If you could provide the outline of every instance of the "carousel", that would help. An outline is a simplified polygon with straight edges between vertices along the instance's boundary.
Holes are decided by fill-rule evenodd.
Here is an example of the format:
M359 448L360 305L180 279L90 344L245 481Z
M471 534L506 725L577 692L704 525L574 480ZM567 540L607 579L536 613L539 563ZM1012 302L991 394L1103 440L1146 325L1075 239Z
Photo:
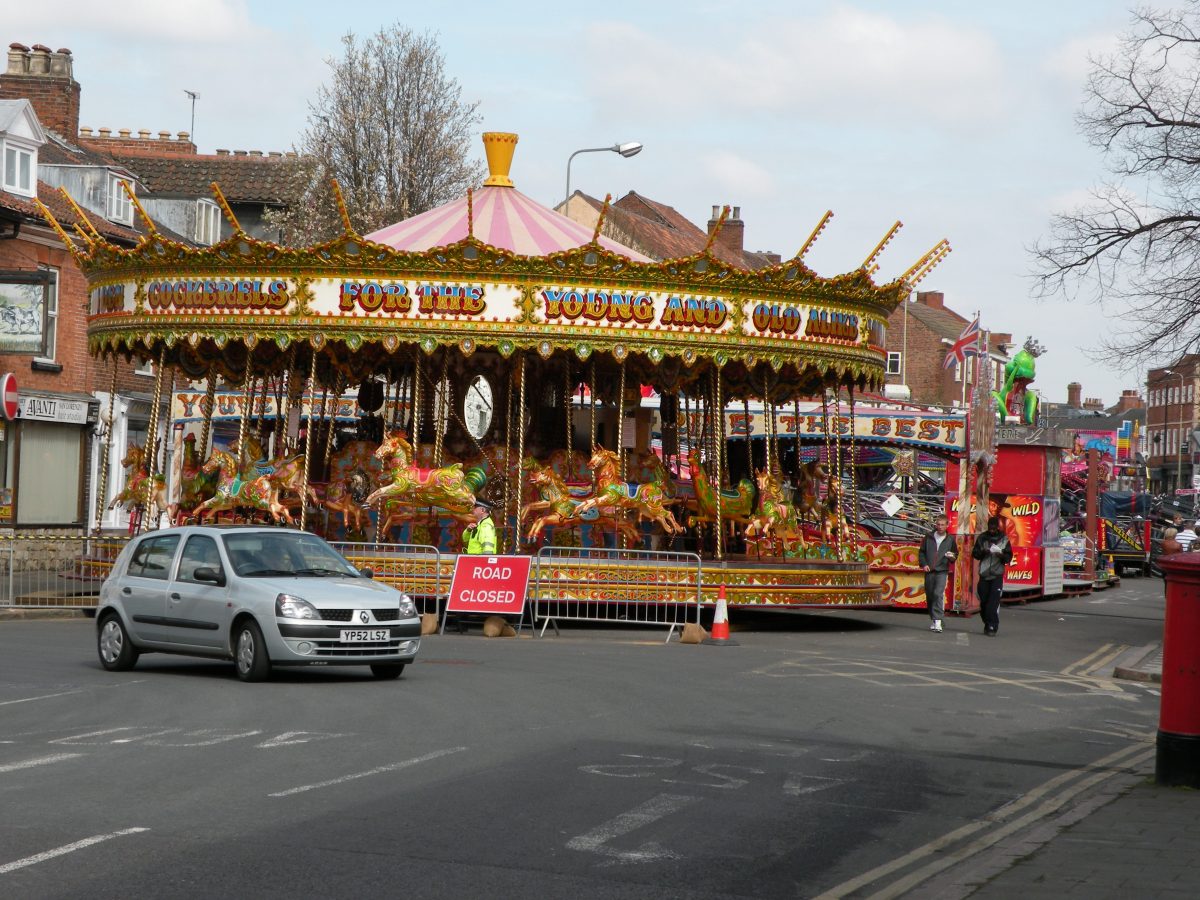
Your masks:
M245 235L218 188L212 189L234 232L215 247L187 247L160 234L131 195L149 233L134 250L118 249L93 232L57 230L90 281L89 352L112 365L114 386L118 360L150 359L156 376L153 415L170 395L173 473L165 473L165 441L123 450L130 474L119 501L148 510L142 528L169 517L176 521L255 516L377 545L411 543L454 551L477 496L491 502L507 553L532 552L543 545L699 552L706 599L725 586L730 604L797 607L881 604L855 530L847 525L856 437L853 423L856 397L883 384L887 316L950 250L943 240L890 284L875 284L876 260L901 225L893 226L857 270L828 279L816 275L803 260L833 214L827 212L793 258L755 272L731 266L706 248L693 256L656 262L601 235L609 200L592 230L520 194L508 177L517 135L484 134L490 176L465 197L368 235L356 234L335 183L345 233L310 248L279 246ZM765 409L766 453L760 468L731 473L725 410L751 399ZM802 402L815 409L826 452L816 464L780 457L778 417Z

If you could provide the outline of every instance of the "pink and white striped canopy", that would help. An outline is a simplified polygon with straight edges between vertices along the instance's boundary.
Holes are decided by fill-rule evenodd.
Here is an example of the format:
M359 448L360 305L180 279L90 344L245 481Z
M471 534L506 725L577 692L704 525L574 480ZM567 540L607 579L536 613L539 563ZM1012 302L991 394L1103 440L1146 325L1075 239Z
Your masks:
M473 191L473 235L486 244L525 256L540 256L575 248L591 242L593 230L543 206L512 187L486 186ZM420 252L460 241L468 236L468 199L464 197L442 206L378 230L365 236L368 240L403 251ZM632 260L646 262L650 258L602 236L598 240L602 247Z

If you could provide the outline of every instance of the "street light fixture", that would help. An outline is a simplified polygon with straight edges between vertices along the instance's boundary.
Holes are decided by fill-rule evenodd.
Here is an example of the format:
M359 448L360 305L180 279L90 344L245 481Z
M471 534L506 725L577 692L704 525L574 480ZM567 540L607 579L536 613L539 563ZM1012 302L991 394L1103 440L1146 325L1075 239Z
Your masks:
M635 156L644 148L640 142L625 142L606 147L586 148L573 152L568 159L566 179L566 192L564 202L564 208L571 195L570 191L571 175L571 164L574 158L581 153L598 152L614 152L625 158Z
M1182 416L1184 399L1184 373L1167 368L1163 370L1163 374L1178 377L1180 381L1180 387L1179 402L1180 406L1178 424L1181 427L1184 421ZM1181 439L1177 448L1176 475L1175 487L1178 492L1182 487L1182 469L1183 447L1184 441Z

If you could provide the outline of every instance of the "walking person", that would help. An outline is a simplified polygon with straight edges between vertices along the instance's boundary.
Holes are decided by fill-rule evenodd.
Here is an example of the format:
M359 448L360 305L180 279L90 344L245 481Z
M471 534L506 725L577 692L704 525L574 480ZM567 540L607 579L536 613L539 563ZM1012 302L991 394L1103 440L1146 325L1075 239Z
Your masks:
M999 621L998 617L1005 567L1011 560L1013 555L1012 546L1003 532L999 517L993 516L988 519L987 530L979 536L972 552L973 558L979 561L977 593L980 602L985 636L995 636L998 630Z
M1183 530L1178 532L1175 538L1181 546L1183 551L1189 551L1193 543L1197 538L1197 533L1195 529L1195 523L1189 521Z
M918 562L924 573L924 584L927 607L931 620L930 630L939 633L943 632L944 598L949 569L956 558L956 543L954 538L947 533L948 519L946 515L937 515L934 530L928 533L922 541L919 549Z

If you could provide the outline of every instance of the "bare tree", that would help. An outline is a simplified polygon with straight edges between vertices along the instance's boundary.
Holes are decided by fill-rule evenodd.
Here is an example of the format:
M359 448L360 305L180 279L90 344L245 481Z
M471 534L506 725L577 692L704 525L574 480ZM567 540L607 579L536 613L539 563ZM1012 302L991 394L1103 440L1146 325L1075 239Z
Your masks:
M1200 350L1200 0L1187 0L1181 10L1138 9L1115 54L1090 59L1093 67L1078 122L1085 137L1104 154L1111 178L1094 190L1090 202L1052 220L1050 237L1033 247L1041 295L1090 296L1109 314L1119 314L1121 323L1105 344L1112 357L1128 363Z
M343 56L327 60L332 76L310 104L309 124L301 137L297 158L285 162L290 191L286 208L271 214L271 222L282 230L287 244L311 243L341 233L341 223L329 185L330 177L338 180L355 230L365 233L425 211L462 195L482 178L482 167L469 154L474 127L478 124L477 103L463 103L459 83L445 73L444 58L434 36L418 34L397 24L383 29L362 42L352 33L342 38Z

